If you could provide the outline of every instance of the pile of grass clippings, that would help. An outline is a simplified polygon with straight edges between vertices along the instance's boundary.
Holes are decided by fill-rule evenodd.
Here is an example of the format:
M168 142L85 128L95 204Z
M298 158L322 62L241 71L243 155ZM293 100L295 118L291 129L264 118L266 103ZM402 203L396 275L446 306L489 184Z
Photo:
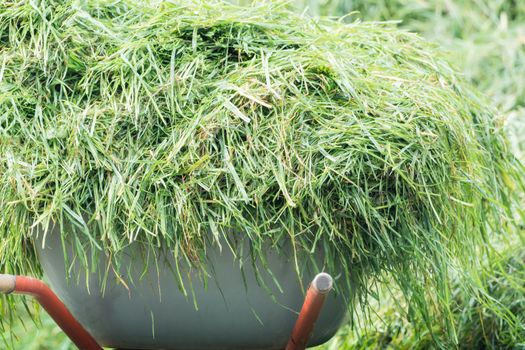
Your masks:
M365 306L373 284L392 277L406 296L410 309L431 326L429 309L440 309L444 323L451 321L449 273L457 267L478 265L476 257L489 248L487 232L504 234L514 226L513 197L521 184L519 165L508 150L502 127L492 111L456 74L433 47L414 34L373 23L344 23L293 14L281 3L261 3L245 8L214 2L193 2L16 0L0 3L0 265L4 273L41 273L32 247L36 230L49 231L54 223L72 222L77 228L77 254L88 264L88 250L94 248L118 261L118 253L134 241L148 248L167 247L177 258L205 268L205 248L215 244L227 250L242 238L249 238L253 252L260 255L265 245L291 240L297 257L309 252L323 251L326 271L342 270L352 278L350 289Z

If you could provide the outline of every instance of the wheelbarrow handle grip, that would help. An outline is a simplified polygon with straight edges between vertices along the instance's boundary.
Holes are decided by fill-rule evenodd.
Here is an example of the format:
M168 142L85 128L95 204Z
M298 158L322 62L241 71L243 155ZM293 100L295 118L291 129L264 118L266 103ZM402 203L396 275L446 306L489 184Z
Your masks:
M327 296L333 287L333 279L328 273L320 273L315 277L310 286L297 320L295 324L285 350L304 350L313 331L314 326L319 316Z
M35 298L39 303L80 350L103 350L94 339L74 317L67 308L50 288L43 282L37 279L23 276L4 275L0 274L0 292L8 294L11 293L29 295Z

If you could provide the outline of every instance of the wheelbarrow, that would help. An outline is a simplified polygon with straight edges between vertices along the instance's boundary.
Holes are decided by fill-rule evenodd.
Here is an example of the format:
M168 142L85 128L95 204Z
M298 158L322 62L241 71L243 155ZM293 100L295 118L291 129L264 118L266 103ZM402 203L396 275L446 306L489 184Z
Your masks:
M81 325L56 295L43 281L29 277L0 274L0 292L6 294L11 293L29 295L35 298L76 346L81 350L102 350L96 339ZM285 348L285 350L304 350L312 334L315 323L319 316L327 296L333 285L333 279L328 273L320 273L315 277L310 286L307 293L303 304Z
M235 253L228 249L210 248L206 252L208 265L212 267L207 279L199 279L199 274L188 266L177 265L179 273L174 275L172 267L177 264L172 255L146 254L139 248L130 247L120 260L123 267L119 270L111 266L104 256L96 257L95 270L86 274L74 254L73 241L64 242L62 235L52 234L47 237L45 245L36 244L38 256L46 278L51 288L39 280L23 276L0 275L0 292L31 295L37 300L79 349L100 349L104 347L122 349L233 350L293 350L318 345L330 339L337 331L347 314L346 300L339 292L330 292L341 276L334 280L328 273L315 273L312 264L306 263L301 268L303 280L299 279L296 265L291 258L293 249L285 244L278 253L268 248L264 259ZM303 261L322 261L319 256L310 256ZM248 251L249 242L245 242L243 251ZM180 282L175 276L186 276ZM123 282L126 275L132 282Z

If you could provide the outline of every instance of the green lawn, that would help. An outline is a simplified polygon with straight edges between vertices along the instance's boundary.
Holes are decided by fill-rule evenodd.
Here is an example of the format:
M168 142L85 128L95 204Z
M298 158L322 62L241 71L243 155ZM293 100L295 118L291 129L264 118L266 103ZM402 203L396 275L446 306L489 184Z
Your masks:
M14 296L13 300L19 304L16 315L12 315L15 319L12 323L12 329L7 322L3 325L2 335L5 346L9 349L18 350L59 350L76 349L54 322L42 309L38 308L36 312L41 315L39 321L35 322L28 314L26 310L23 306L23 302L24 296ZM32 303L28 307L35 312Z

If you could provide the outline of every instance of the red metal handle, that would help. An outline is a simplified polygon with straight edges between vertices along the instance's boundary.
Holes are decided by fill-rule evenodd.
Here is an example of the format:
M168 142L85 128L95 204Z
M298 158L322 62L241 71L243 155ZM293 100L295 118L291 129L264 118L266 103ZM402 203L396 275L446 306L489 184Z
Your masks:
M74 317L67 308L47 285L38 279L22 276L0 275L0 292L23 294L33 296L66 334L80 350L103 350L95 340Z
M313 331L314 326L319 316L327 296L333 286L333 279L328 273L321 273L316 276L308 289L306 297L288 342L285 350L304 350Z

